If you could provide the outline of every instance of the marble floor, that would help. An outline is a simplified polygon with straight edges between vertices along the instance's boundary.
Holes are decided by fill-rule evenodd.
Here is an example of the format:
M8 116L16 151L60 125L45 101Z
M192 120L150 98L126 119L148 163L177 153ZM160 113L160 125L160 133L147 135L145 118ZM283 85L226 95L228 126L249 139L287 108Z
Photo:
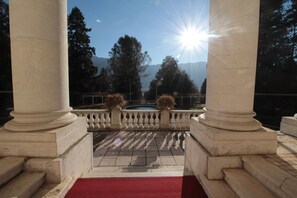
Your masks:
M119 132L100 132L94 133L94 150L93 167L120 167L124 166L133 167L150 167L173 166L184 166L184 160L185 138L186 132L182 131L169 132L157 131L121 131Z

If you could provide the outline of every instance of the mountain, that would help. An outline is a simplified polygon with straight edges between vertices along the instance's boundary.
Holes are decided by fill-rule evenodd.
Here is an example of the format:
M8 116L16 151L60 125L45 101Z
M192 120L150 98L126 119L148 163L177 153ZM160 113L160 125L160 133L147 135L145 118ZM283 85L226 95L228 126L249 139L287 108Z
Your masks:
M186 72L196 85L199 91L203 82L206 77L206 62L196 62L194 63L180 63L178 64L180 68ZM148 91L150 83L154 78L156 74L160 68L160 64L156 64L158 65L148 65L147 69L145 72L145 76L141 77L142 89L143 92ZM105 58L94 56L92 58L93 63L98 69L97 75L98 73L99 75L101 68L105 68L109 65L108 64L107 62L108 58Z
M178 64L180 68L186 72L189 76L191 80L193 80L194 83L197 87L199 91L203 82L206 77L206 62L196 62L194 63L180 63ZM148 91L150 83L154 78L156 74L160 68L160 64L156 65L149 65L145 73L148 76L142 77L141 76L142 87L142 91Z
M108 61L107 63L108 58L105 58L94 56L92 57L92 61L95 67L96 65L97 69L97 75L99 74L102 68L106 68L108 65Z

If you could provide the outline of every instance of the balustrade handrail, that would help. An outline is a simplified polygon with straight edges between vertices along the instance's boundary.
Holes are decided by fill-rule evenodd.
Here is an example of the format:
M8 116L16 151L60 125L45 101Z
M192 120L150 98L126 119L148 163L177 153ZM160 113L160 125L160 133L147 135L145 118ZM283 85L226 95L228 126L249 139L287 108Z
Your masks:
M72 112L80 117L86 117L87 122L89 131L96 131L114 129L140 130L150 129L151 130L161 129L182 130L189 130L190 126L190 120L192 116L197 116L203 113L203 110L172 110L163 112L163 114L161 110L141 110L123 109L120 111L111 111L107 109L74 109Z

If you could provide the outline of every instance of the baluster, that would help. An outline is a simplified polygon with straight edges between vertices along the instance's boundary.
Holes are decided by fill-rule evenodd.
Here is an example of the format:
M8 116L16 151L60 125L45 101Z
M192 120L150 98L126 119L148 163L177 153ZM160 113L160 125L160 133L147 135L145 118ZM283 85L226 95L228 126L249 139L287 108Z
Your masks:
M140 116L139 121L139 129L143 129L144 125L143 124L143 112L140 112L139 115Z
M90 126L92 129L95 128L95 117L94 113L90 113L90 121L91 125Z
M132 116L133 118L133 113L131 112L129 112L129 121L128 119L129 123L129 126L128 124L129 128L133 128L133 120Z
M148 122L149 124L148 113L145 113L144 124L144 128L148 128L149 127Z
M182 113L181 114L181 128L184 129L185 129L187 124L186 121L186 113L184 112Z
M127 121L127 112L123 112L123 117L122 124L123 128L128 128Z
M100 128L100 124L98 123L100 123L99 114L97 111L95 114L95 119L94 124L95 122L95 128L98 129Z
M187 116L187 120L186 118L187 122L186 127L188 130L190 128L191 114L192 113L188 113Z
M159 114L157 111L155 114L156 118L155 119L155 127L156 129L160 128L160 123Z
M107 112L105 113L104 113L106 117L105 119L105 123L104 128L110 128L111 127L111 123L110 114L111 113Z
M176 114L177 113L173 112L171 114L171 120L170 127L173 129L177 128L176 127L176 123L175 116Z
M133 122L134 124L134 128L137 129L139 127L138 122L138 113L136 112L134 112L134 118Z
M180 118L181 114L179 112L175 114L177 115L176 118L175 123L176 129L180 129L181 127L181 119Z
M150 116L150 120L149 121L150 125L149 125L151 129L155 128L154 117L154 113L148 113Z
M101 119L99 120L101 121L100 124L100 128L105 128L105 122L104 113L100 114Z

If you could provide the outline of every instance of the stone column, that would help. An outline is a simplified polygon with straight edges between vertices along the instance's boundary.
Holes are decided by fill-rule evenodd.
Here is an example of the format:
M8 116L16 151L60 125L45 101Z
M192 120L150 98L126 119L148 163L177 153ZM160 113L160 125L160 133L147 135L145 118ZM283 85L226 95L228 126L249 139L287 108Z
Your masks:
M253 118L255 114L253 111L253 104L256 68L257 54L258 34L259 12L259 0L244 1L232 0L210 0L210 18L209 31L214 37L209 38L209 50L208 57L207 78L206 109L205 114L200 117L199 121L209 126L224 129L238 131L253 131L260 128L261 124Z
M209 37L208 63L207 70L207 92L205 113L191 120L191 136L187 136L186 143L186 154L185 167L201 177L205 176L209 179L223 179L222 168L242 167L240 155L263 154L271 154L275 153L277 148L276 133L273 131L262 127L260 122L254 119L253 104L255 80L257 55L260 0L210 0Z
M12 62L12 69L14 100L14 111L10 114L14 115L14 119L8 122L4 128L0 128L0 156L23 156L27 159L24 165L25 170L43 171L47 173L46 181L50 183L58 183L70 177L74 179L90 169L92 165L93 143L92 134L87 132L86 118L78 118L70 112L69 102L68 79L68 56L67 33L67 0L10 0L10 19Z
M10 9L10 23L11 45L14 105L14 110L11 114L14 119L5 124L5 128L12 131L32 131L48 129L64 126L73 122L76 118L75 114L70 113L71 109L69 106L68 65L67 12L67 1L50 0L46 1L34 0L18 1L20 0L11 0L9 5Z

